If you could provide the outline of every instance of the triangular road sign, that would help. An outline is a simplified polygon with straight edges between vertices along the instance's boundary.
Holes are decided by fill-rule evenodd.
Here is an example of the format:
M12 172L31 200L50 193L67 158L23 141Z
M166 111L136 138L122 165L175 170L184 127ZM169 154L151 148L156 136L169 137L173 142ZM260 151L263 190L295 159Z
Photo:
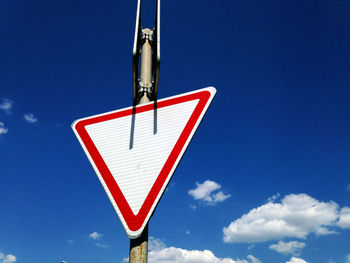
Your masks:
M134 238L140 236L162 195L197 128L209 106L216 92L215 88L210 87L167 98L141 105L126 108L76 120L72 125L73 129L101 182L129 237Z

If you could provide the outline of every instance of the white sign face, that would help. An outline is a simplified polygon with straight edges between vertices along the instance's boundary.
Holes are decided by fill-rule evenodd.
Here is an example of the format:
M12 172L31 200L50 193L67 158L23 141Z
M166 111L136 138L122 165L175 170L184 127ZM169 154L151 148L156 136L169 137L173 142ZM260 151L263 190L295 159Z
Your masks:
M211 102L216 92L214 87L207 88L187 93L145 104L105 113L77 120L71 125L99 178L129 237L134 238L140 236L155 208L196 130Z

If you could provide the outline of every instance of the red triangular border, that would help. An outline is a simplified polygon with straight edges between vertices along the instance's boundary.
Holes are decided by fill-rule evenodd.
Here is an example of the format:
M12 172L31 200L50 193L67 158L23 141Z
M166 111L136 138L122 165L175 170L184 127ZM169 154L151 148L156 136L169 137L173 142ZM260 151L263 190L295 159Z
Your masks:
M198 125L197 123L200 119L202 113L211 97L211 93L207 88L194 93L188 93L181 96L171 97L157 102L157 109L194 100L199 100L199 101L190 118L169 156L144 202L137 215L134 214L114 178L89 135L85 127L88 125L128 116L133 114L133 109L132 107L113 112L98 115L78 120L72 124L81 142L85 147L88 154L98 170L110 192L127 226L132 232L139 231L142 226L145 226L145 220L150 213L159 194L168 176L172 176L171 172L175 164L178 164L180 155L184 147L188 145L187 141L190 140ZM153 110L155 106L154 102L149 104L136 106L135 114Z

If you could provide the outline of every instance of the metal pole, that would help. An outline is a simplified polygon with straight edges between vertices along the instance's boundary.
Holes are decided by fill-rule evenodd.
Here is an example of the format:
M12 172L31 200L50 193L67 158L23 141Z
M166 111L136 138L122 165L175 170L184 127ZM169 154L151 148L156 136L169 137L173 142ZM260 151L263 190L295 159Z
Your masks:
M147 263L148 261L148 222L139 238L134 239L130 239L130 240L129 263Z
M143 104L148 103L153 96L152 92L152 37L153 31L147 28L142 30L142 34L141 41L143 41L141 50L140 69L140 76L138 94L137 98L138 100L137 104ZM130 240L129 263L148 263L148 222L140 237Z

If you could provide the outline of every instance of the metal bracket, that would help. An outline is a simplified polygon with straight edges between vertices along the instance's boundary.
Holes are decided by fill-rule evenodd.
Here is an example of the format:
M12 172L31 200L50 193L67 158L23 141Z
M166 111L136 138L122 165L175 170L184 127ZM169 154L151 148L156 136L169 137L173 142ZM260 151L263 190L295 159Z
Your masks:
M154 31L149 29L143 28L141 26L141 37L140 35L141 42L141 46L143 42L147 40L150 41L151 44L153 44L153 35Z
M136 105L138 102L138 94L141 88L151 88L151 92L149 94L151 100L157 100L158 86L159 81L160 61L160 0L156 0L156 4L155 23L153 32L153 36L146 32L141 26L141 1L143 0L138 0L137 6L137 10L135 27L135 31L133 49L133 105ZM152 47L152 83L145 83L139 82L140 52L142 45L146 39L151 43Z

